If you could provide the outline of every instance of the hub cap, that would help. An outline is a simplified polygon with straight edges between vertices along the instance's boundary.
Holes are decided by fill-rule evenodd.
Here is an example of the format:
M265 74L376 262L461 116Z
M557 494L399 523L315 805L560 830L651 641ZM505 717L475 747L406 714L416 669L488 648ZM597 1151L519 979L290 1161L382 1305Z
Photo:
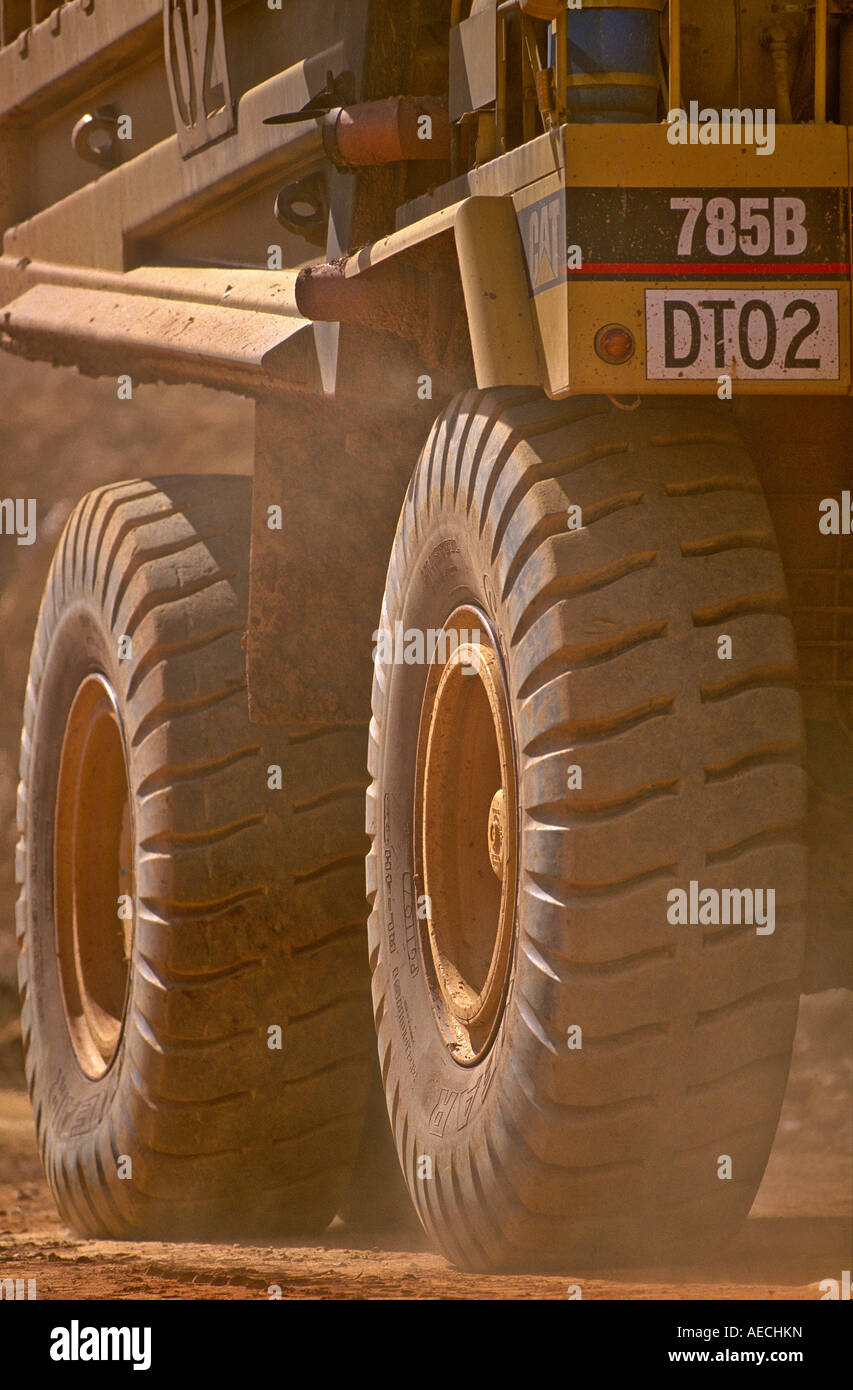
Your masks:
M132 917L119 917L119 899L126 895L127 904L133 905L133 843L128 782L121 729L113 692L105 678L97 674L87 677L78 688L68 718L62 746L56 804L54 855L54 887L57 948L63 1004L70 1036L80 1067L93 1080L106 1073L118 1048L127 995L133 928Z
M425 896L426 919L420 922L422 951L430 980L434 1013L447 1046L457 1063L470 1066L482 1057L493 1037L501 1014L511 961L517 875L516 782L509 713L501 660L484 615L473 608L458 608L445 623L428 676L421 714L415 790L415 865L418 898Z

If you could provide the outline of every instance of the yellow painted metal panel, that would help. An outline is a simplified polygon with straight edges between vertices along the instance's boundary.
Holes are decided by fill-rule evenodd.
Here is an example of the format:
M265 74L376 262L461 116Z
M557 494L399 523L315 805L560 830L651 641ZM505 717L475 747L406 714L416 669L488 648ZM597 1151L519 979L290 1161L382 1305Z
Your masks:
M683 271L675 253L660 257L660 275L641 275L641 264L629 278L610 274L579 276L553 264L553 282L542 268L543 255L557 256L553 239L559 218L560 254L573 245L572 192L603 190L638 190L650 197L660 188L662 213L670 210L666 190L695 190L698 197L710 190L767 190L770 209L774 190L842 190L845 199L853 153L847 149L853 132L837 127L776 127L774 153L760 156L754 146L672 145L665 126L570 126L564 127L565 175L542 178L515 194L514 201L525 244L545 388L552 397L587 392L614 394L707 394L718 390L718 376L650 379L646 337L646 291L670 289L690 296L727 290L741 306L745 290L784 307L786 291L818 292L818 303L838 307L838 362L829 379L786 377L756 379L734 375L734 392L752 394L848 394L851 388L850 230L848 213L846 246L833 275L816 274L814 264L806 261L799 279L796 260L775 267L778 277L742 255L733 270L723 257L706 278L701 266L685 261ZM610 323L623 324L635 335L636 352L629 362L618 366L605 363L594 351L595 333ZM608 236L619 238L620 228L608 227ZM832 204L831 193L824 193L821 206Z

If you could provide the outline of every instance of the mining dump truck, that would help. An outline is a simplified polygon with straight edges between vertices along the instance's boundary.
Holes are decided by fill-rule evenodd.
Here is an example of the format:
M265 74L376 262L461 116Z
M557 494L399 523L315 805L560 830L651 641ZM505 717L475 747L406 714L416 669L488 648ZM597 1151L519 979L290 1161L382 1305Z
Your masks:
M168 458L151 458L150 475L94 490L73 510L58 545L40 610L26 695L20 767L17 924L26 1065L45 1170L62 1215L75 1230L101 1236L275 1238L323 1228L340 1211L365 1222L397 1184L437 1248L462 1267L484 1270L623 1258L724 1238L749 1211L768 1158L785 1088L800 993L850 983L853 745L850 190L853 119L853 4L848 0L472 0L0 0L0 341L11 352L117 382L200 383L254 400L254 476L170 476Z

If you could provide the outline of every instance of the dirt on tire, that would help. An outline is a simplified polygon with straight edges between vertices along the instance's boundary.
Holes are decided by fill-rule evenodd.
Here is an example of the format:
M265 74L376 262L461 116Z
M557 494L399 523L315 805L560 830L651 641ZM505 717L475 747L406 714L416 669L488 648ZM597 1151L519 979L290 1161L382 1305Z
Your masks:
M785 1087L795 1028L804 940L806 787L794 636L772 522L754 470L737 434L700 403L654 403L631 415L596 397L551 403L538 393L504 390L460 396L436 422L408 489L390 563L381 624L390 649L394 634L441 629L451 611L480 613L501 654L516 745L519 842L517 941L502 1020L488 1051L461 1064L433 1021L439 986L428 968L434 924L416 922L410 899L425 891L411 846L418 732L430 687L425 666L393 659L376 665L370 757L370 950L383 1076L401 1163L422 1221L439 1247L463 1268L536 1268L562 1257L588 1258L723 1239L749 1211L771 1148ZM669 895L696 880L703 893L773 886L774 923L712 916L677 922ZM458 826L458 878L490 875L467 845L485 836L487 800L472 824ZM423 831L438 837L452 806ZM461 759L478 757L471 732ZM566 1049L573 1028L581 1030L582 1045Z
M61 1211L72 1228L89 1235L247 1236L252 1230L322 1230L339 1207L362 1133L372 1044L364 943L362 798L364 729L260 729L249 724L243 645L248 597L251 479L182 477L114 484L86 496L68 520L52 566L35 638L22 739L18 916L24 1050L46 1172ZM67 983L53 947L54 887L52 851L65 811L52 823L73 709L93 675L108 689L121 732L135 829L135 913L125 1009L117 1048L98 1072L74 1043ZM101 766L103 803L93 782L81 837L84 847L109 812ZM92 905L98 866L92 865L72 905L76 931Z

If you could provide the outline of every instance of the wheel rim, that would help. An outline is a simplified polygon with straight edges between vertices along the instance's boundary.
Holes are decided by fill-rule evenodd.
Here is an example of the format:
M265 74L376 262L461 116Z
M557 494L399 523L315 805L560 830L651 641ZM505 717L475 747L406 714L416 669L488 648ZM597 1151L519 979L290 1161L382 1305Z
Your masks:
M134 898L131 802L121 726L113 690L101 674L87 676L77 690L67 721L61 751L56 803L54 854L54 899L60 983L68 1031L80 1066L86 1075L96 1080L108 1070L118 1050L126 1004L134 918L119 916L119 898L126 895L132 915Z
M508 703L501 659L485 616L473 607L460 607L447 620L436 644L437 659L430 665L420 719L415 791L414 850L422 955L426 963L436 1021L451 1055L460 1065L472 1065L484 1055L493 1038L502 1013L512 952L517 876L516 777Z

